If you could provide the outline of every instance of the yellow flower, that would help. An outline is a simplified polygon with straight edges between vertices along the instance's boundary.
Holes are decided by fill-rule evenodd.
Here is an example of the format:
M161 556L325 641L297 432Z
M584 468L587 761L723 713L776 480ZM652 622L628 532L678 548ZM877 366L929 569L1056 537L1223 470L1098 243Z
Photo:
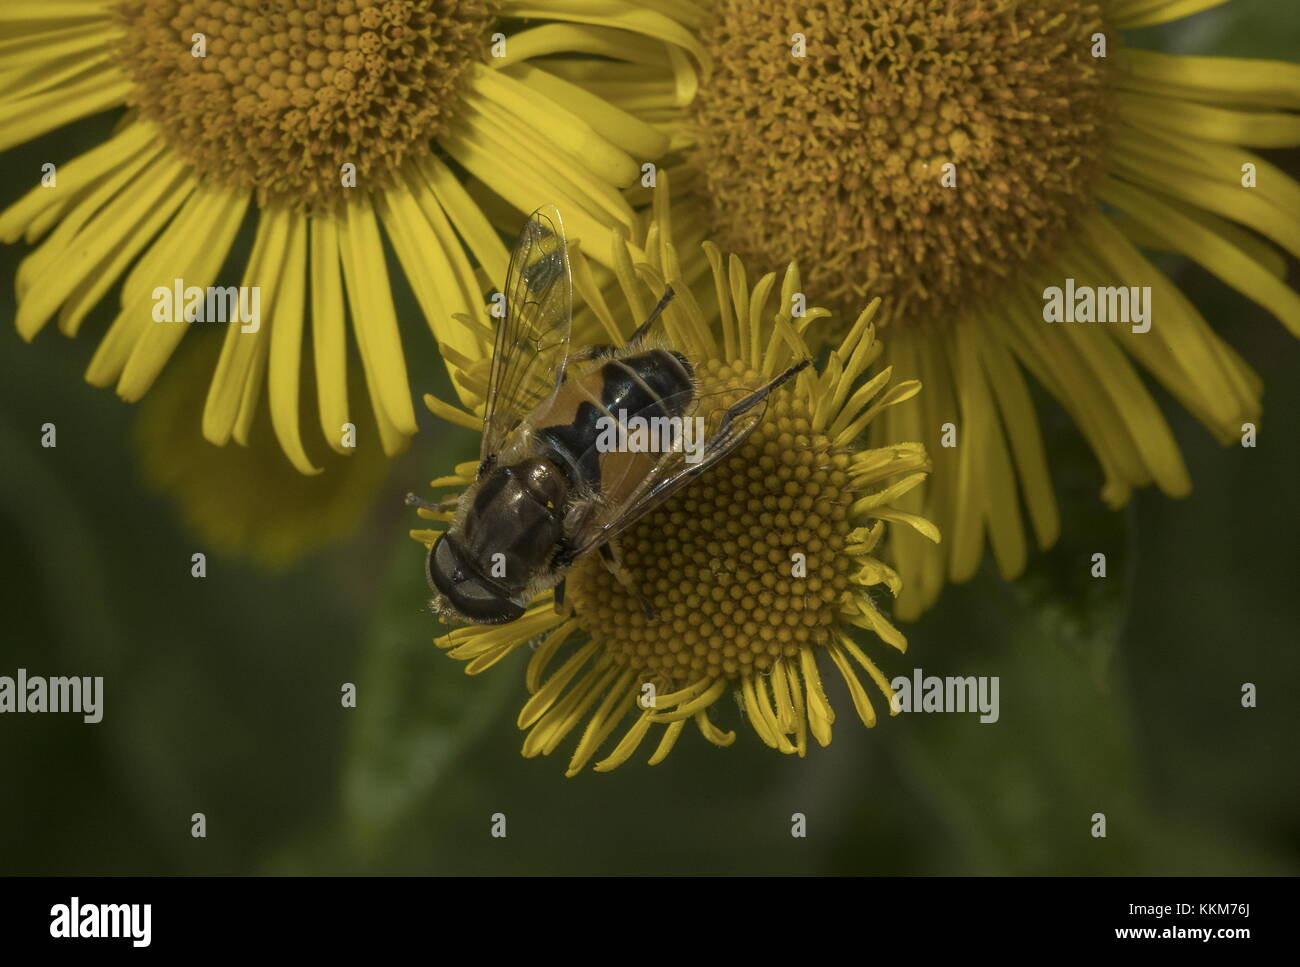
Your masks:
M106 142L56 168L0 216L0 240L44 240L19 268L17 330L30 341L55 315L64 334L75 335L89 311L119 283L118 312L87 369L87 380L133 402L146 394L192 325L155 321L154 311L173 286L203 290L217 282L244 223L256 221L241 286L258 293L258 321L226 327L202 412L202 434L214 444L247 443L265 382L275 437L297 470L315 474L321 466L303 443L299 398L308 333L323 444L347 457L355 418L349 398L349 328L385 452L398 453L417 429L380 225L437 340L455 352L481 354L478 332L447 320L480 307L486 279L503 276L509 253L462 181L464 173L524 212L544 201L562 203L575 234L608 237L611 227L632 228L634 213L619 191L667 147L667 139L650 126L547 70L541 54L590 49L674 76L705 56L683 23L629 0L422 0L302 0L274 5L254 0L47 0L0 7L4 64L0 72L0 149L7 149L81 118L126 104L128 109Z
M1161 23L1216 5L1219 0L890 0L822 0L806 3L717 0L701 36L716 69L687 109L665 96L616 101L670 131L683 152L674 168L681 205L704 209L707 230L752 265L771 268L792 256L807 268L808 296L840 312L874 295L885 300L878 319L896 375L921 379L928 388L919 407L895 409L874 426L874 440L922 439L934 457L934 474L901 505L937 522L949 539L939 548L902 533L889 548L907 587L895 613L911 619L937 597L944 583L973 577L988 543L1005 578L1021 574L1031 540L1044 548L1056 542L1060 521L1026 371L1061 403L1096 452L1104 477L1102 496L1113 508L1125 504L1133 487L1153 483L1175 497L1191 488L1180 450L1139 372L1145 369L1225 444L1260 414L1261 381L1139 248L1179 253L1194 260L1300 333L1300 297L1286 282L1281 248L1300 257L1300 185L1249 149L1300 145L1300 65L1243 59L1171 55L1123 47L1120 30ZM1149 287L1150 324L1046 324L1044 299L1070 280L1078 287ZM589 89L616 91L638 73L624 64L568 67Z
M292 565L304 555L354 536L368 515L374 513L376 495L391 466L377 440L373 420L360 424L355 452L346 457L331 452L323 455L323 474L303 475L281 456L266 409L260 410L253 420L246 446L216 447L193 430L201 416L203 399L191 390L203 378L211 357L206 339L195 339L180 347L172 363L160 375L155 387L140 403L132 439L144 482L175 503L179 519L198 542L193 550L238 556L279 571Z
M893 696L887 677L853 638L863 628L902 652L907 642L881 612L869 589L900 590L898 576L874 556L887 521L910 526L935 541L939 535L926 520L896 509L895 502L923 481L929 464L923 445L904 442L865 450L856 441L878 414L915 396L920 384L910 380L892 386L888 369L862 380L881 353L872 322L878 302L858 315L819 372L808 368L776 393L761 424L737 451L629 528L620 539L622 559L656 613L650 620L641 601L590 554L566 575L568 618L557 614L548 591L513 624L455 629L436 642L477 674L532 642L525 680L531 696L519 715L526 756L551 753L578 730L567 773L574 776L606 748L594 767L603 772L624 763L653 731L658 742L650 763L662 761L691 721L707 740L725 747L736 738L710 715L715 703L734 692L748 722L763 742L785 753L805 754L810 738L825 746L835 719L820 678L828 659L845 681L861 721L872 727L877 715L859 676L862 670L888 700ZM672 344L688 353L703 384L742 375L756 385L809 354L803 335L826 311L790 312L802 283L793 263L786 269L773 307L777 276L770 272L751 286L740 260L704 243L712 276L695 288L682 272L667 224L666 185L661 184L657 217L648 237L646 262L634 268L630 254L615 262L616 283L602 289L593 267L575 255L575 282L590 312L575 328L602 331L619 345L668 283L677 293L661 322ZM476 466L466 463L433 487L465 487L472 481ZM428 396L430 410L470 426L476 418ZM437 531L415 531L414 538L431 545ZM449 520L449 513L422 511L430 519Z

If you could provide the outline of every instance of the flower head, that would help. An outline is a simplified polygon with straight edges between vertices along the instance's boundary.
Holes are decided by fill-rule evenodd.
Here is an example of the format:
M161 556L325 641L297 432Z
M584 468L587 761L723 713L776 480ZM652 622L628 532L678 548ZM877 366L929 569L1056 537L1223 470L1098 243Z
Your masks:
M810 290L839 312L877 296L884 300L882 321L904 315L911 325L939 325L972 296L987 293L1053 243L1059 230L1085 207L1104 158L1103 123L1110 109L1105 60L1093 57L1081 39L1105 29L1101 4L1049 0L971 0L951 5L908 0L887 3L840 0L756 5L745 0L720 0L702 34L717 67L691 106L698 141L691 154L712 199L711 224L721 243L757 264L780 264L790 244ZM803 34L803 56L792 56L788 40L791 29ZM944 187L945 164L961 188Z
M953 2L832 0L760 8L743 0L717 0L701 36L716 68L685 109L661 99L635 109L665 129L684 150L671 169L680 188L676 201L752 265L769 269L792 252L806 268L808 297L840 310L874 294L884 299L878 320L895 375L925 382L919 405L891 410L873 426L873 440L921 439L934 457L934 473L900 504L935 521L949 538L939 547L900 531L886 551L905 582L896 615L910 619L935 600L945 582L970 579L990 546L1003 577L1021 574L1032 544L1051 546L1061 526L1028 374L1064 407L1098 456L1103 500L1121 507L1136 486L1154 484L1174 497L1189 492L1190 480L1178 446L1141 374L1145 370L1225 444L1261 412L1261 382L1141 249L1183 254L1276 315L1291 332L1300 334L1300 297L1287 282L1279 248L1300 257L1300 185L1249 148L1300 145L1300 65L1243 59L1170 55L1126 47L1120 31L1168 21L1217 4L1215 0L957 0ZM1048 292L1069 286L1136 295L1151 309L1145 323L1049 324L1043 313ZM613 89L635 76L625 65L602 64L583 79L594 90Z
M397 454L416 430L403 344L385 249L385 235L437 340L453 357L481 355L480 335L449 320L480 307L488 278L502 277L509 253L466 184L466 175L526 213L543 197L563 203L574 231L592 239L634 225L634 210L618 192L669 145L655 128L547 69L544 55L596 46L609 59L628 57L671 80L692 56L703 68L706 57L688 29L670 16L624 0L592 5L572 0L303 0L273 4L245 0L83 0L0 9L7 52L0 83L0 150L30 140L77 119L127 106L110 138L81 156L58 163L54 174L0 214L0 240L40 242L18 271L17 330L29 341L54 318L69 336L116 286L115 315L87 370L87 379L135 402L150 389L189 330L200 323L191 307L155 315L162 294L238 284L241 292L258 292L260 320L225 326L220 352L212 359L200 427L210 443L245 443L263 395L279 445L298 471L319 473L326 448L347 457L358 420L347 374L360 368L384 451ZM307 367L315 377L314 418L304 419L300 397ZM245 259L237 241L248 222L253 244Z
M430 4L337 2L270 6L256 0L219 0L205 4L172 0L133 0L117 7L121 28L118 56L133 84L127 101L144 117L166 128L172 146L200 177L300 207L312 207L342 195L338 172L351 163L360 182L391 181L410 152L447 133L462 103L475 63L485 61L490 43L487 30L499 5L478 0ZM203 38L203 56L184 56L179 30L189 29Z
M532 642L526 680L532 695L520 715L525 755L549 754L580 727L568 772L575 775L611 740L595 769L608 770L627 760L653 730L659 742L650 762L661 761L690 720L709 741L726 746L736 737L713 720L712 706L733 691L746 719L762 740L782 752L804 754L810 741L829 743L834 717L820 680L828 659L847 683L862 722L874 725L875 710L859 676L862 671L889 699L889 680L854 638L864 628L901 651L907 642L881 612L869 589L900 590L897 575L874 555L888 521L908 525L937 541L939 535L927 521L894 508L895 500L922 482L929 465L923 446L906 442L868 450L857 443L865 427L883 411L917 394L914 380L890 386L889 370L862 379L882 352L872 325L876 304L863 311L819 371L808 369L777 391L762 422L735 452L634 524L620 538L622 561L654 614L592 554L578 562L566 577L566 615L558 614L548 591L513 625L457 628L437 641L476 674ZM801 279L792 264L783 275L778 308L772 307L775 273L750 286L742 262L705 243L712 283L695 295L681 272L662 206L639 274L649 288L639 292L630 261L617 273L623 284L612 288L630 320L667 283L679 294L663 317L673 345L690 354L702 385L744 377L755 383L770 378L808 353L803 335L825 310L792 315ZM593 275L580 259L574 276L591 312L585 324L627 336ZM468 486L475 468L468 464L433 486ZM431 410L472 424L472 417L431 398ZM716 298L719 326L700 308ZM431 545L438 532L417 530L412 536Z

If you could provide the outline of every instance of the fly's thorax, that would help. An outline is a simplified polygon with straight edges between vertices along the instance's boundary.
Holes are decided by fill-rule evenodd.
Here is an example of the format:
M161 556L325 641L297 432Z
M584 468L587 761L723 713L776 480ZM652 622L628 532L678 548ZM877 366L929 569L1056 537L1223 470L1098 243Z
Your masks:
M538 575L549 567L563 536L563 515L569 492L569 483L562 470L545 457L532 457L513 464L499 465L477 483L456 535L469 569L511 595L517 594L534 582Z

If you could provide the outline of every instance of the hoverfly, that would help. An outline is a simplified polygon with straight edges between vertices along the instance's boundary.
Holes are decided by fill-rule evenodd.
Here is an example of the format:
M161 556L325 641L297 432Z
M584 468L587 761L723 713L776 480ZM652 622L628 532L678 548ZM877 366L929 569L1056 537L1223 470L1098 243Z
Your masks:
M616 542L619 534L698 475L731 453L762 420L768 395L807 364L807 359L764 385L702 385L687 355L651 337L652 328L674 295L670 286L647 319L621 347L597 346L571 353L572 280L559 211L550 205L533 213L526 223L511 256L504 289L505 305L495 338L476 480L460 495L452 523L429 550L426 568L437 612L476 624L500 624L518 619L536 593L555 586L556 608L563 610L565 571L593 550L624 586L639 597L651 621L654 609L622 565ZM639 451L599 445L600 428L624 430L638 417L696 419L702 409L712 414L710 420L699 417L699 445L692 454L680 445ZM435 508L410 495L407 502Z

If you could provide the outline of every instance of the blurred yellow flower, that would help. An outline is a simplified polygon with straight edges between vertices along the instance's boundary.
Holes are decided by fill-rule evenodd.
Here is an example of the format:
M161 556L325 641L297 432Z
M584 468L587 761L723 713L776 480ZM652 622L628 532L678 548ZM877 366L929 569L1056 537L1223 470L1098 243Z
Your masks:
M236 556L275 570L288 568L305 555L355 536L368 516L376 512L376 496L391 466L377 439L372 418L358 427L358 445L348 457L326 452L322 460L324 473L305 476L282 457L265 408L254 417L245 446L217 447L193 431L202 414L203 400L192 388L202 380L211 359L206 339L194 339L182 346L138 408L132 440L144 483L175 504L176 514L204 552Z

